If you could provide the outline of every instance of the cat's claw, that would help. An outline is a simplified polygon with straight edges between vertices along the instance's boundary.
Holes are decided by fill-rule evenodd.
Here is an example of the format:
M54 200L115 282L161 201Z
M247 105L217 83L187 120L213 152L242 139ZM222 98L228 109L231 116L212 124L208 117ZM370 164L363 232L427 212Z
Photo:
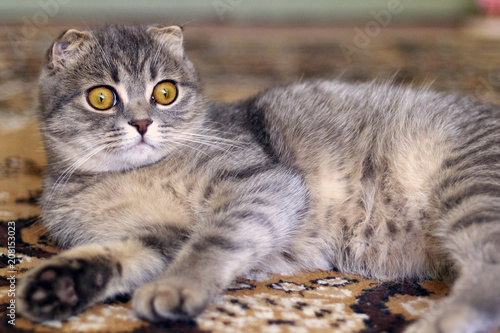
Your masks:
M107 281L106 276L106 272L96 268L93 264L86 260L80 259L57 258L57 257L50 260L36 269L28 273L21 281L17 299L20 313L31 320L36 322L51 320L58 320L65 319L81 311L87 306L93 303L97 295L104 287Z
M207 292L193 284L179 279L163 279L148 284L141 287L134 293L133 300L133 308L137 315L141 318L156 322L168 320L187 320L195 317L203 311L206 307L210 298Z

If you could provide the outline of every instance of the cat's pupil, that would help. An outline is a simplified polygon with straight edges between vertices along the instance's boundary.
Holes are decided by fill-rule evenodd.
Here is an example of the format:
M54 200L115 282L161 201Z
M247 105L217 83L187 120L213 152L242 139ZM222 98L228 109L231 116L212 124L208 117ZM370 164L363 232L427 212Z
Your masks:
M166 97L167 97L168 93L166 89L162 89L161 93Z
M99 97L101 104L103 102L104 98L104 96L102 92Z

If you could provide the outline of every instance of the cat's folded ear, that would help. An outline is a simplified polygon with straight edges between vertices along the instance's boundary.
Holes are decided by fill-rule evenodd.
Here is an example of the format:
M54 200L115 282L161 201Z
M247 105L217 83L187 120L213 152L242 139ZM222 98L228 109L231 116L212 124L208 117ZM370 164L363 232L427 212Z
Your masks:
M184 58L183 35L182 28L178 26L158 27L153 26L147 29L148 33L152 34L155 38L159 39L162 45L166 46L173 54L181 58Z
M50 49L48 53L48 61L47 66L49 69L53 69L65 66L68 61L70 61L80 54L82 53L82 46L93 37L90 32L84 31L79 31L75 29L69 29L62 34L55 42Z

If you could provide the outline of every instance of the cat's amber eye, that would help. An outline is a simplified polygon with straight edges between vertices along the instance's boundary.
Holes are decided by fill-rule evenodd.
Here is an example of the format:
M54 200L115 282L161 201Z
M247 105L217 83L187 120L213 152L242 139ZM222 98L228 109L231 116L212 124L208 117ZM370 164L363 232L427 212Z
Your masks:
M151 98L157 103L164 105L168 105L174 102L177 96L177 88L174 82L168 81L159 82L155 87Z
M108 87L100 86L102 87L97 87L90 90L87 95L88 103L93 107L98 110L105 111L116 105L117 101L116 93L112 89Z

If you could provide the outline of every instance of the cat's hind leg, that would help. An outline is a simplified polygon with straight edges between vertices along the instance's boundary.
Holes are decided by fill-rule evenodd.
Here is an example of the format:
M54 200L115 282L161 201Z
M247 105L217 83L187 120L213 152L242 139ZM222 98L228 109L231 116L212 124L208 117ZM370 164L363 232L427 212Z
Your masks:
M440 302L421 319L407 329L406 333L421 332L465 333L480 332L490 332L500 328L500 198L494 198L481 195L455 207L454 211L450 211L447 217L449 223L443 239L444 245L450 255L454 260L459 274L453 285L450 295Z

